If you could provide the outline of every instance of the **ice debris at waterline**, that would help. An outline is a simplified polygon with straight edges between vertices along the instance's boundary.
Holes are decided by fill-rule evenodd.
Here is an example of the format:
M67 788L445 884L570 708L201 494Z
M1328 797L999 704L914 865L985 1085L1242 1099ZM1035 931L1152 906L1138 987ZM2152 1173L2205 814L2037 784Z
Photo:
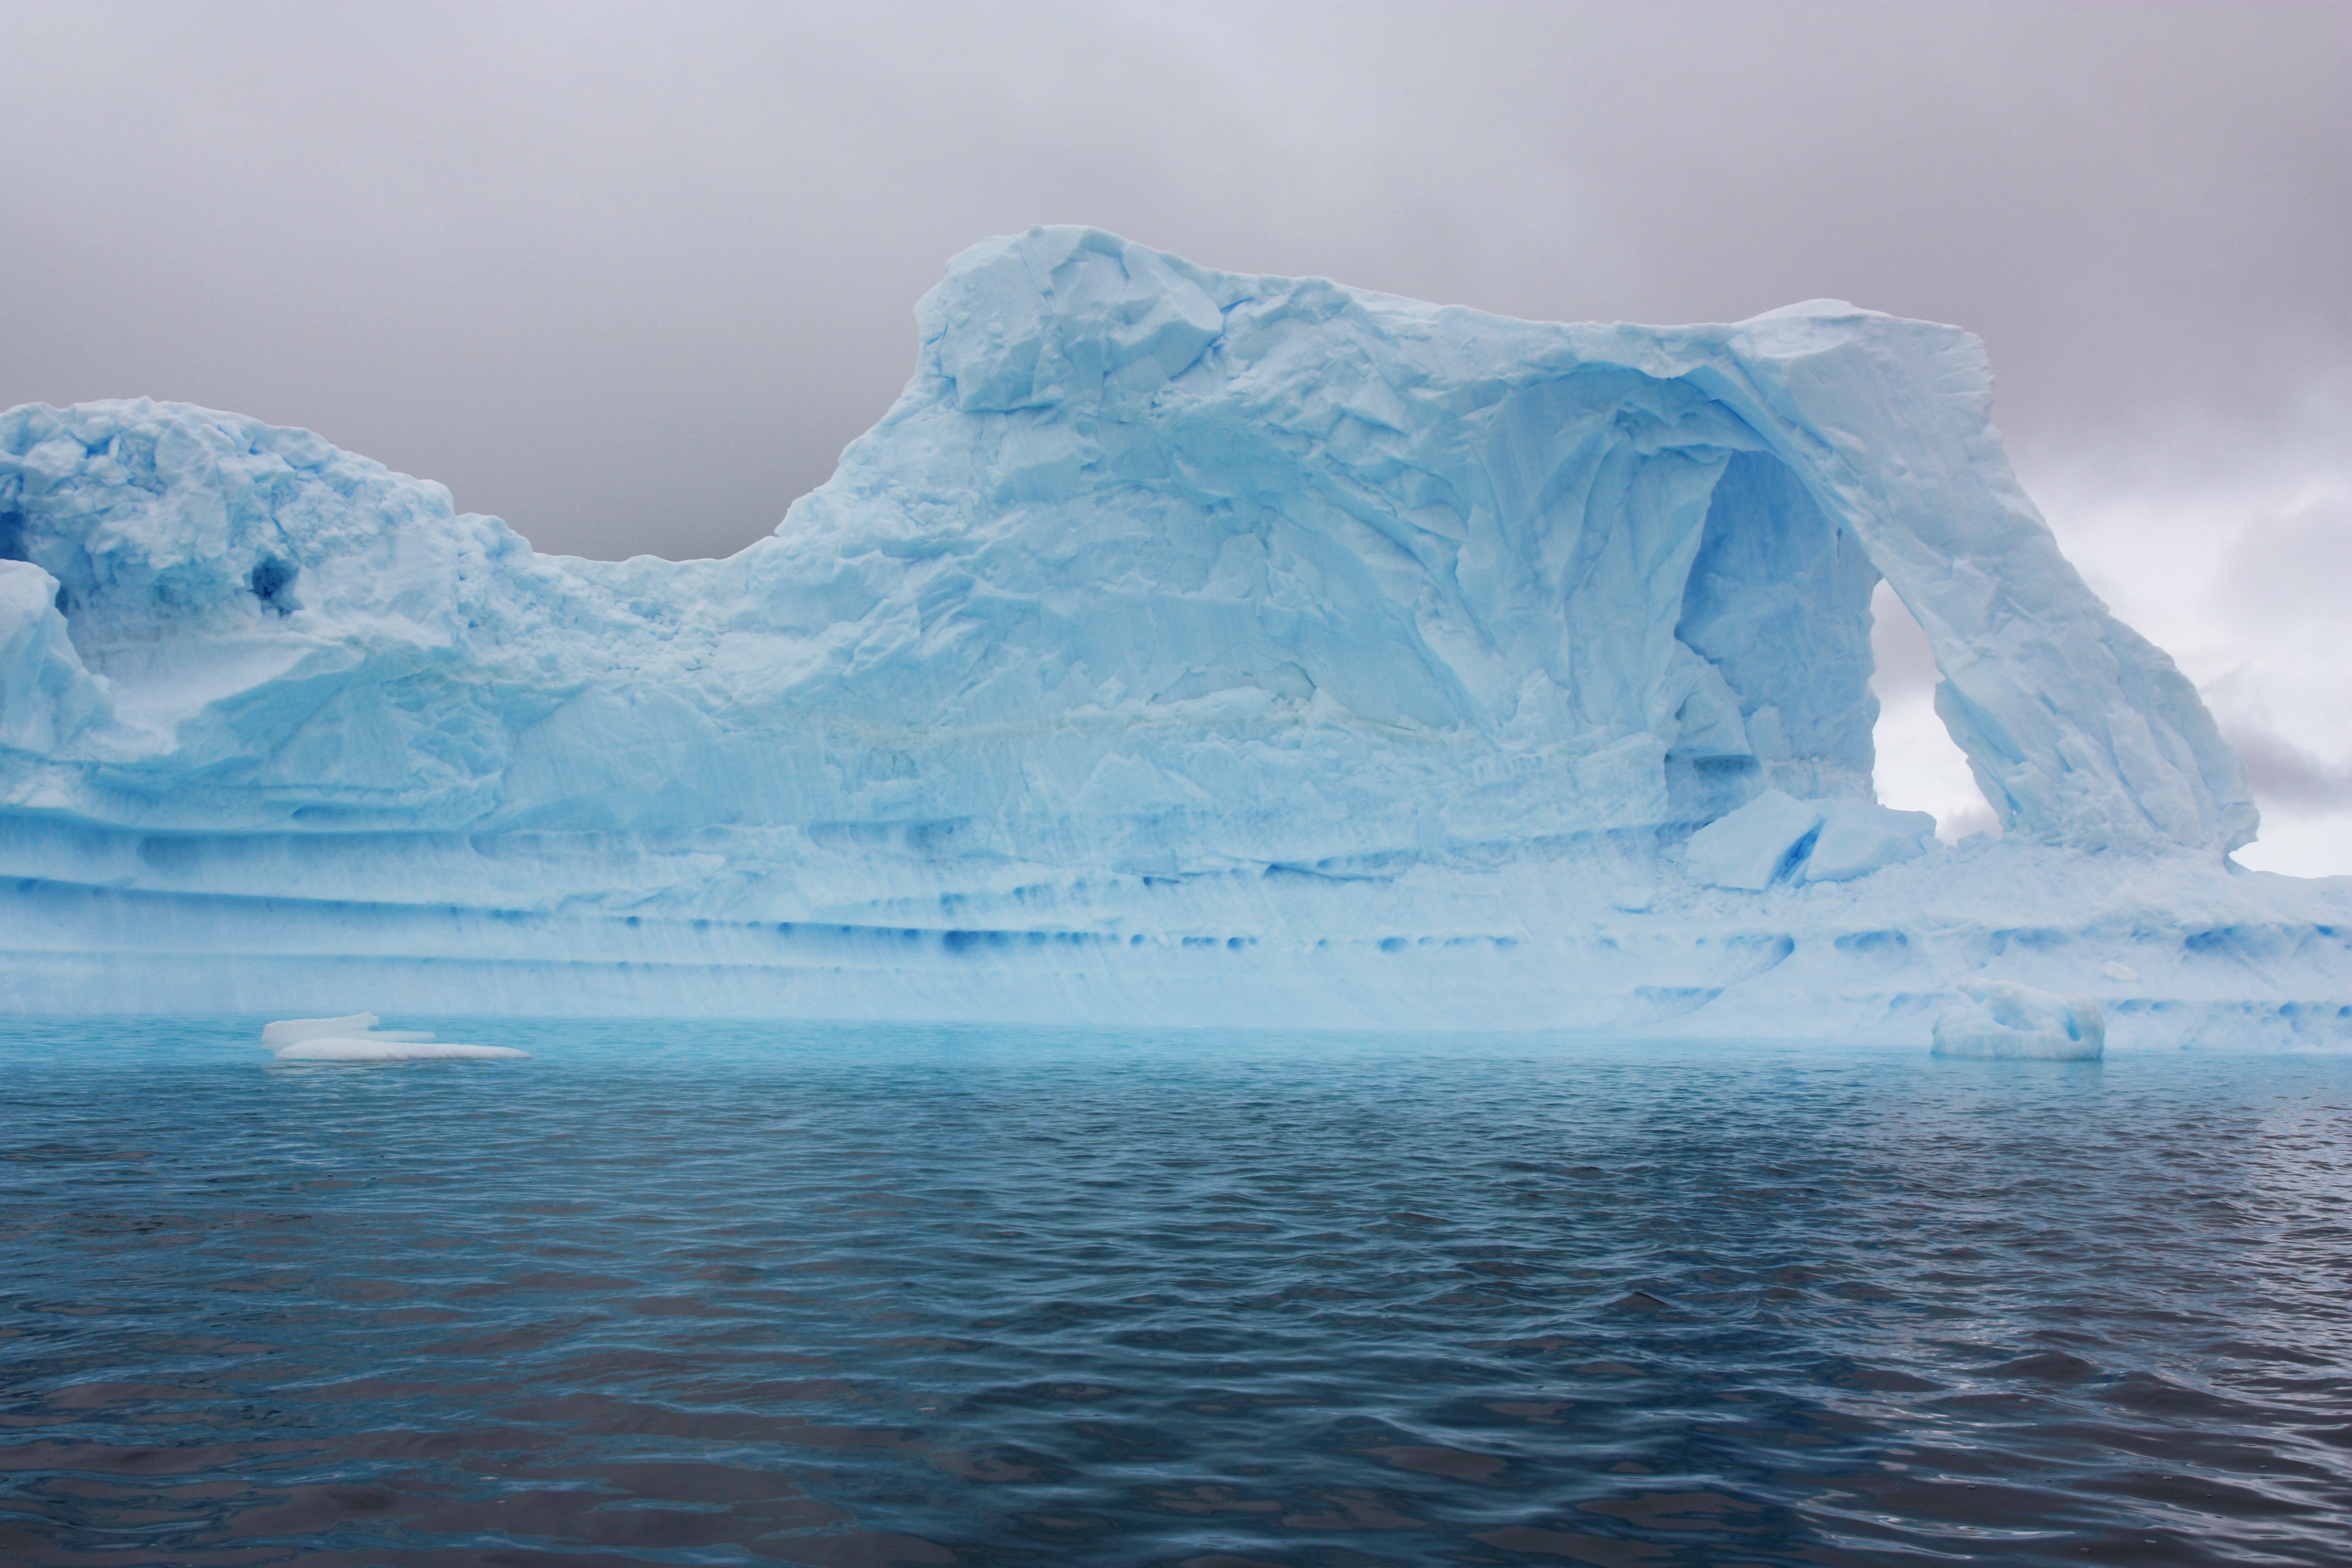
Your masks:
M1932 1051L1939 1057L2072 1060L2097 1059L2104 1054L2105 1026L2099 1005L2086 997L2064 997L2004 981L1967 981L1957 987L1966 1002L1941 1014L1932 1028Z
M436 1041L430 1032L374 1029L379 1018L371 1012L330 1018L282 1020L264 1026L261 1041L280 1060L356 1062L380 1062L437 1059L488 1060L528 1058L529 1053L515 1048Z
M2242 873L2224 859L2257 826L2242 772L2188 681L2088 592L2016 483L1988 420L1990 375L1965 332L1817 300L1727 327L1528 323L1305 280L1219 274L1092 230L1051 227L975 246L919 305L919 363L902 398L769 538L724 561L607 563L537 555L504 524L303 431L147 400L0 416L0 1005L33 1011L314 1005L370 988L450 1010L1645 1030L1688 1036L1926 1038L1964 979L2093 995L2125 1043L2343 1043L2352 1029L2352 884ZM1939 706L2006 834L1949 848L1872 799L1871 595L1883 575L1918 619L1940 662ZM646 462L743 465L756 453L648 451Z

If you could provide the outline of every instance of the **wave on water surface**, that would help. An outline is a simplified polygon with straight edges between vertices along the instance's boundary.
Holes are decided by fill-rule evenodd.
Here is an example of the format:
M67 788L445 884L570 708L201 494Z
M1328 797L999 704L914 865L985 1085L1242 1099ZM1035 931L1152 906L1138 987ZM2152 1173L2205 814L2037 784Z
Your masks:
M2352 1252L2352 1065L2336 1056L2147 1054L2082 1062L1940 1059L1913 1051L1436 1037L450 1020L539 1058L497 1085L451 1071L254 1072L252 1021L69 1020L0 1025L0 1558L42 1563L867 1564L2338 1564L2352 1492L2343 1262Z

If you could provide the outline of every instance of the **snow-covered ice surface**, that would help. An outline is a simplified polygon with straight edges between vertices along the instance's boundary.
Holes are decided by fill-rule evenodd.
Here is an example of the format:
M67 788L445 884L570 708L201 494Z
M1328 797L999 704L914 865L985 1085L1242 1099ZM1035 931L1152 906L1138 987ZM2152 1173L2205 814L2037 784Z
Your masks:
M1819 300L1727 327L1528 323L1303 280L1219 274L1092 230L1053 227L975 246L921 303L919 369L898 403L770 538L723 562L540 557L506 526L307 432L146 400L0 415L0 1005L31 1011L289 1009L372 992L444 1010L1574 1028L1920 1040L1965 980L2000 980L2097 1001L2115 1044L2344 1044L2352 1029L2352 884L2243 873L2224 859L2257 826L2242 773L2186 679L2088 592L2014 480L1988 420L1990 375L1966 333ZM1871 799L1870 602L1882 575L1921 624L1944 673L1937 703L2007 833L1948 848ZM742 463L757 455L676 450L647 463Z

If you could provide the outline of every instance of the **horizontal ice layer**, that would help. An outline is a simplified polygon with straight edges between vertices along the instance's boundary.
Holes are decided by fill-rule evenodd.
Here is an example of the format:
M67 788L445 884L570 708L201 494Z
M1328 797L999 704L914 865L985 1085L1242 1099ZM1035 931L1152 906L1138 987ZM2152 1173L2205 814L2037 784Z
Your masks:
M1424 946L1486 986L1478 1016L1565 1023L1647 1013L1724 1028L1812 942L1893 929L1917 937L1901 993L1933 994L1988 962L1971 942L2010 922L1972 891L1950 944L1919 926L1918 892L1971 874L1870 799L1869 596L1883 574L1921 621L1946 676L1938 702L2021 855L2165 867L2121 901L2084 901L2057 930L2122 919L2139 935L2100 954L2159 974L2210 910L2305 931L2305 967L2195 1005L2330 1005L2343 994L2338 892L2274 906L2220 863L2255 826L2241 769L2171 662L2107 614L2059 555L1985 424L1990 379L1966 333L1819 301L1737 325L1663 329L1521 322L1301 280L1217 274L1090 230L1045 229L974 247L921 304L919 366L898 403L769 539L722 563L539 557L503 524L302 431L146 401L11 410L0 430L0 870L20 879L0 914L1 1002L31 1007L130 1005L164 981L276 1009L464 973L534 1008L571 994L635 1011L732 1009L1248 1019L1244 996L1327 1013L1451 985L1380 969ZM1812 821L1765 867L1704 888L1706 836L1776 797ZM1902 877L1915 908L1848 931L1806 899L1882 900ZM1893 994L1849 959L1811 974L1822 1003Z
M127 885L26 879L0 900L0 1009L17 1011L335 1012L357 995L400 996L406 1011L454 1014L745 1016L1387 1028L1540 1028L1717 1038L1859 1039L1928 1047L1932 1025L1967 980L1997 978L2096 1001L2108 1021L2109 1048L2337 1047L2352 1042L2352 921L2343 882L2231 873L2184 857L2131 857L1978 840L1843 882L1780 881L1760 893L1696 886L1662 856L1606 844L1551 846L1481 870L1422 864L1380 879L1244 871L1062 892L1009 886L994 895L907 900L896 917L788 921L605 914L585 901L560 910L363 902L140 889L135 855L105 862Z

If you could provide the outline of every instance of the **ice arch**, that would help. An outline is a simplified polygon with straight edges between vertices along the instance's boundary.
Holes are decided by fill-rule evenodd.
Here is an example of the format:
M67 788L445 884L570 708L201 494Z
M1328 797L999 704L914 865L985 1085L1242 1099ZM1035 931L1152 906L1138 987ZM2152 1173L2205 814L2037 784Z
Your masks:
M2111 616L2074 571L2014 478L1989 421L1991 378L1978 340L1960 331L1815 300L1735 325L1664 329L1528 324L1296 280L1214 274L1092 230L1043 229L967 251L924 304L926 364L953 384L960 412L1051 411L1066 479L1081 489L1104 471L1104 431L1156 425L1181 475L1333 510L1380 537L1355 550L1373 575L1410 557L1411 630L1429 666L1454 676L1458 711L1497 735L1540 700L1510 676L1541 669L1562 691L1552 731L1599 735L1627 721L1639 690L1672 704L1687 697L1669 635L1707 497L1748 492L1752 513L1786 522L1811 507L1859 552L1826 563L1843 653L1785 663L1822 672L1826 684L1775 709L1831 791L1867 775L1867 647L1853 626L1874 574L1889 582L1926 632L1943 672L1937 708L2009 834L2081 847L2236 847L2257 824L2241 765L2171 659ZM1678 705L1652 723L1680 761L1706 762L1677 731ZM1726 629L1726 602L1702 588L1696 636ZM1747 583L1761 588L1790 561L1754 562ZM1269 465L1286 471L1274 485L1250 484ZM1471 675L1486 654L1506 668Z
M1696 366L1685 373L1740 413L1896 592L1926 633L1942 672L1937 707L2007 832L2079 847L2169 845L2231 849L2252 840L2258 820L2242 767L2190 685L2168 656L2113 616L2082 581L2017 483L1989 420L1992 380L1978 340L1955 329L1895 320L1822 300L1775 312L1729 330L1733 363Z

